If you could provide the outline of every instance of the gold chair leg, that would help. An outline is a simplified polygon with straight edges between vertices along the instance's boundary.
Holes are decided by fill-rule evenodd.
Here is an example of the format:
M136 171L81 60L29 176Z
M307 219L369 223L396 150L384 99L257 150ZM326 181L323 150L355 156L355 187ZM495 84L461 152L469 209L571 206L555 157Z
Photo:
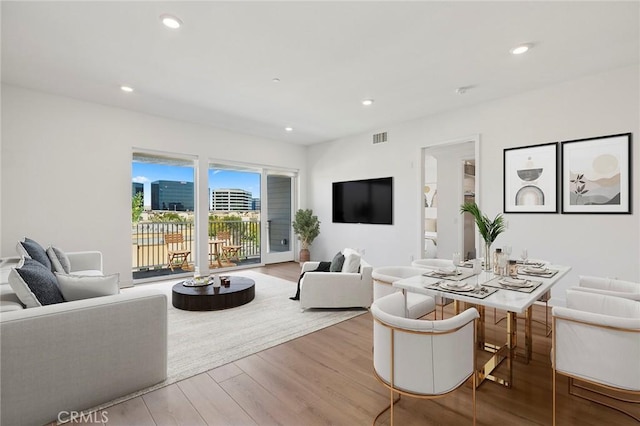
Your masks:
M393 398L393 394L394 394L393 390L390 390L391 400L390 404L387 406L377 414L373 421L373 426L375 426L377 421L382 414L391 409L391 424L393 424L393 406L401 399L401 395L399 394L398 393L398 398L394 400Z

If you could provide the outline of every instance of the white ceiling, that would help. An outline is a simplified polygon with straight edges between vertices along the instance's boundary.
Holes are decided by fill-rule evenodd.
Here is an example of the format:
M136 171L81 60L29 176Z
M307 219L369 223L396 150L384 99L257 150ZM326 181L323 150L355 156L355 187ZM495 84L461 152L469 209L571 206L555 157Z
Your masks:
M640 63L640 2L176 2L2 2L2 82L104 104L300 144L310 144L359 133L385 130L387 125L532 90L595 73ZM167 30L158 19L162 13L172 13L185 23L180 30ZM520 42L536 43L527 55L511 56L508 50ZM363 98L375 98L374 105L367 108L359 104ZM118 89L123 83L136 89L129 95ZM474 86L463 95L455 94L456 87ZM295 128L293 133L284 133L286 125Z

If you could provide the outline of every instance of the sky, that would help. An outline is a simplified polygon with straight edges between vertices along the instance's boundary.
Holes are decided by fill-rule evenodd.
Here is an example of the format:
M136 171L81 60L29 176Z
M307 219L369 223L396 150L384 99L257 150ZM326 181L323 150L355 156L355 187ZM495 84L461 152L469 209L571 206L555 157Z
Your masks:
M142 162L132 162L132 182L144 183L144 206L151 206L151 191L150 186L151 182L158 180L164 180L194 182L194 169L191 167L185 167L170 165L157 164ZM210 168L208 174L209 183L208 185L209 189L232 188L243 189L252 193L252 198L260 198L260 174L252 172L242 172L229 170L215 169Z

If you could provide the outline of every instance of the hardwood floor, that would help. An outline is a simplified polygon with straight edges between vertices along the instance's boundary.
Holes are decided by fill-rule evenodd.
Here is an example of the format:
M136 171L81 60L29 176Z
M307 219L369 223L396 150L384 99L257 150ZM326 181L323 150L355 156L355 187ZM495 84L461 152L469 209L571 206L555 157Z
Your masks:
M266 350L104 410L108 426L127 425L370 425L379 411L388 404L389 393L374 377L372 370L372 316L368 313ZM514 385L511 390L492 383L483 383L477 390L477 424L482 425L551 425L551 397L552 373L549 356L551 338L545 336L543 324L534 323L534 353L531 363L515 362ZM463 387L442 399L426 400L403 397L396 407L395 425L448 425L471 424L471 381ZM558 375L558 425L638 425L633 419L614 410L568 395L566 379ZM298 263L284 263L254 269L259 272L297 282L299 271ZM487 340L494 338L499 341L504 339L504 321L494 325L493 310L487 309ZM544 307L535 305L534 318L544 320ZM380 424L390 424L386 413ZM452 307L448 306L444 311L450 316Z

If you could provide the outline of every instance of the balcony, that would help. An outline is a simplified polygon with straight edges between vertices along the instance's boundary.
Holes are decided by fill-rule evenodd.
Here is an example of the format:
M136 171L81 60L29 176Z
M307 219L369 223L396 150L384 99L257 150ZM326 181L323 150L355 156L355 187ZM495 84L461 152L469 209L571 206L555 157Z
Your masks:
M140 222L132 225L132 263L133 279L149 278L182 273L194 270L194 262L196 250L195 229L193 222ZM211 239L220 231L230 231L232 243L243 247L239 251L239 261L234 259L233 263L223 258L222 267L229 267L260 263L260 220L241 221L210 221L208 225L208 234ZM179 233L183 235L186 248L192 252L188 260L189 268L175 268L172 272L167 263L167 250L164 240L164 234ZM209 253L210 260L214 261L214 253ZM211 267L217 266L217 262L213 262Z

